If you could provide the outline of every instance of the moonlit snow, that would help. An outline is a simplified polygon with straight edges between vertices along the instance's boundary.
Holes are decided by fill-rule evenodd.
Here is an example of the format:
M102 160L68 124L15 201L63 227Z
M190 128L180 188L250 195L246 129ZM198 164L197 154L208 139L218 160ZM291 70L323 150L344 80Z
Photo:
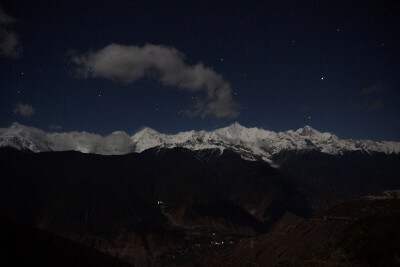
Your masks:
M322 133L308 126L295 131L277 132L256 128L247 128L235 123L227 127L208 132L204 131L193 131L181 132L174 135L162 134L150 128L145 128L131 136L122 131L117 131L106 136L85 132L67 132L63 133L53 132L48 132L32 127L25 126L14 122L9 128L0 128L0 147L8 146L21 150L30 150L34 152L57 151L77 151L105 155L119 155L134 152L140 152L153 147L184 147L192 150L213 149L218 149L222 151L227 148L232 149L245 159L250 160L262 159L270 162L273 155L284 150L315 150L330 154L341 154L347 151L382 152L387 154L400 152L400 142L341 139L330 133Z

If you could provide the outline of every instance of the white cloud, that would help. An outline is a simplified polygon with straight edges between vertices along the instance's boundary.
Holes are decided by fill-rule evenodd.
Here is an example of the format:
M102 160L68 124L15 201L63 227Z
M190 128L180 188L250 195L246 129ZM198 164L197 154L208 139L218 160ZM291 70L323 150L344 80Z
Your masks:
M382 83L376 83L359 91L358 94L360 96L366 96L374 94L381 93L385 91L385 88Z
M366 104L365 108L371 111L380 110L385 108L385 103L383 99L376 99L378 100L373 100L367 103Z
M385 101L382 95L384 95L386 89L384 85L381 83L375 83L368 87L364 88L364 89L357 92L357 94L360 99L355 105L358 109L366 111L375 111L384 109L386 105L385 106Z
M239 115L239 105L232 97L232 91L228 82L218 73L200 63L191 66L184 63L184 55L175 48L158 45L147 44L142 47L136 46L127 46L115 44L110 44L102 49L95 51L90 51L82 55L77 55L72 57L72 61L78 66L77 70L79 74L85 77L100 77L124 83L131 83L144 77L148 77L159 80L164 85L177 87L183 90L194 92L203 92L205 96L195 104L188 114L203 116L212 115L218 118L226 117L231 118L235 117Z
M13 113L18 114L24 117L31 117L34 113L34 107L33 109L32 105L19 103L15 106L14 111L15 112Z
M11 58L18 58L22 51L19 40L19 36L13 31L9 29L9 25L15 23L16 20L12 17L4 12L2 8L0 6L0 55L3 56Z
M124 154L132 152L132 143L130 137L124 132L115 132L111 134L104 137L100 135L84 132L71 132L67 133L46 133L46 140L55 145L52 149L57 151L74 150L80 151L86 153L93 153L107 155L120 154Z
M57 131L62 129L62 126L57 125L53 124L51 124L50 126L49 124L49 129L52 130Z
M43 151L79 151L85 153L92 153L106 155L114 155L131 153L134 149L131 139L125 132L119 131L114 132L106 136L85 132L46 132L38 128L22 125L16 122L14 122L10 128L0 128L0 139L7 140L8 137L16 135L21 136L28 140L34 145L29 148L36 152ZM18 148L15 142L12 142L8 145Z
M0 24L8 24L15 23L16 19L12 17L4 12L4 11L0 6Z
M19 38L17 34L11 31L8 31L2 28L0 28L0 55L7 57L14 58L16 58L20 56L21 50L19 44Z

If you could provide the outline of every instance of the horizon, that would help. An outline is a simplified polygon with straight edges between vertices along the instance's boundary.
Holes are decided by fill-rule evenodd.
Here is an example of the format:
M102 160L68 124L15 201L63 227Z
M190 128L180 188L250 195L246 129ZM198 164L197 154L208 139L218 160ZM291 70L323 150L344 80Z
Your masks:
M131 133L123 130L115 130L111 132L105 134L88 131L83 130L81 131L77 130L73 130L67 131L63 129L44 129L33 126L20 123L16 121L7 127L0 127L0 129L9 129L16 125L24 127L33 128L42 131L47 134L58 133L82 133L98 135L102 137L106 137L119 132L126 134L130 137L132 137L136 134L146 129L149 129L163 135L171 136L193 131L196 132L200 132L202 131L207 133L226 128L233 126L236 124L247 129L254 129L272 132L277 133L285 133L291 131L296 132L300 130L308 127L322 134L328 133L337 137L341 140L368 140L378 142L400 142L396 140L381 140L367 139L347 138L343 138L333 132L329 131L321 131L315 128L310 125L305 125L302 127L295 129L289 129L281 131L277 131L272 129L267 129L260 127L250 126L248 127L236 121L230 124L220 127L209 130L202 129L198 130L193 129L174 133L158 131L158 130L151 127L145 126L141 127L136 131Z
M400 141L400 68L395 59L400 57L398 27L400 20L397 1L349 1L341 3L282 1L264 2L242 1L165 3L161 1L120 1L111 3L99 1L95 4L74 0L60 1L41 0L30 3L20 0L0 4L0 72L2 79L0 86L0 125L9 125L15 121L43 129L58 129L93 132L103 135L119 130L133 133L146 126L165 133L175 133L191 130L213 130L239 121L243 125L277 131L293 130L309 125L322 132L331 132L345 139L393 140Z

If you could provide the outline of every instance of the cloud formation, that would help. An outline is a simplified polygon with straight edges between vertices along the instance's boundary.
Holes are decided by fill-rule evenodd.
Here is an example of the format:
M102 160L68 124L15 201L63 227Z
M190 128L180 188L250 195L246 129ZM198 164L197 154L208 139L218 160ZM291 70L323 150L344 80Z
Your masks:
M366 100L365 99L363 108L370 111L374 111L383 109L385 107L385 103L383 99L378 99L376 100Z
M97 51L90 51L82 55L76 55L72 57L72 61L77 65L78 74L87 77L100 77L124 83L132 83L142 78L147 77L159 80L163 85L177 87L183 90L193 92L202 92L206 95L194 105L188 114L195 116L205 116L212 115L218 118L232 118L239 115L239 104L233 99L230 85L221 75L200 63L191 66L184 63L185 56L175 48L159 45L146 44L142 47L136 46L127 46L115 44L111 44Z
M383 92L385 89L385 87L380 83L376 83L359 91L358 94L360 96L366 96L374 94Z
M38 128L22 125L16 122L15 122L8 128L0 128L0 141L2 138L5 142L11 136L17 135L23 137L31 143L30 149L35 152L46 151L69 151L73 150L85 153L92 153L106 155L115 155L131 153L135 148L132 142L131 137L124 132L118 131L112 133L106 136L85 132L46 132ZM14 142L10 142L10 146L17 148L20 146Z
M380 83L376 83L357 92L357 94L360 99L359 104L356 104L356 108L357 106L360 110L369 111L375 111L380 110L385 108L385 101L382 97L382 95L385 91L385 89L384 85Z
M0 8L0 24L8 24L15 23L16 19L10 16L11 15L6 14L2 8L1 6Z
M62 129L62 126L57 125L53 124L50 124L49 127L50 130L57 131Z
M13 113L18 114L24 117L31 117L34 113L34 107L33 109L32 105L19 103L15 106L14 111L15 112Z
M16 20L12 17L4 12L2 8L0 6L0 55L3 56L11 58L18 58L22 51L19 40L19 36L13 31L9 29L9 25L15 23Z

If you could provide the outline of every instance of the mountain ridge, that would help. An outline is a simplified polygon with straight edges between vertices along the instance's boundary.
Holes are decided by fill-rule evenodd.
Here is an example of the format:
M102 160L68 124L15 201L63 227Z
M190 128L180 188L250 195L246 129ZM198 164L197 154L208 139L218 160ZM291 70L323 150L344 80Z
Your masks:
M184 147L192 150L215 149L223 150L229 148L236 152L243 158L247 160L263 160L273 164L272 157L284 150L315 150L323 153L336 155L349 151L363 151L367 153L380 152L387 154L400 153L400 142L346 139L342 139L331 133L318 131L307 125L295 131L276 132L254 127L250 128L245 127L236 122L229 126L211 131L188 131L175 134L166 134L160 133L153 129L146 127L131 136L122 131L116 131L106 136L85 132L46 132L38 128L26 126L15 122L8 128L0 128L0 147L9 146L21 150L29 150L35 152L76 150L81 152L108 155L119 155L134 152L141 152L152 147L163 147L167 148L178 147Z

